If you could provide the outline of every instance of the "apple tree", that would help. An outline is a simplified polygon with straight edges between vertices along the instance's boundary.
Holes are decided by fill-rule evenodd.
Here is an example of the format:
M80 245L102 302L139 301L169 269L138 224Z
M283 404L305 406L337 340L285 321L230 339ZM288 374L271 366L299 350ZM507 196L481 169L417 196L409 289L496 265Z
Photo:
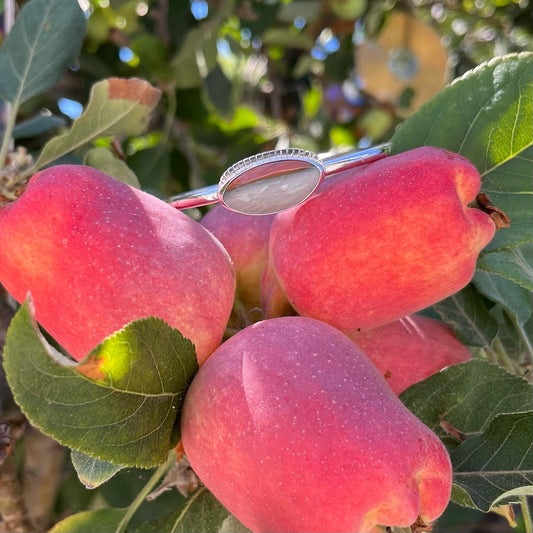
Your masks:
M504 530L533 533L533 391L532 242L533 46L528 1L367 2L363 0L115 0L5 0L0 3L0 340L0 530L69 532L424 531L451 532L496 523ZM266 152L286 162L299 150L313 161L375 146L383 147L379 159L328 175L303 203L281 212L256 216L233 212L220 205L177 210L169 200L192 189L215 186L226 169L243 158L256 162Z

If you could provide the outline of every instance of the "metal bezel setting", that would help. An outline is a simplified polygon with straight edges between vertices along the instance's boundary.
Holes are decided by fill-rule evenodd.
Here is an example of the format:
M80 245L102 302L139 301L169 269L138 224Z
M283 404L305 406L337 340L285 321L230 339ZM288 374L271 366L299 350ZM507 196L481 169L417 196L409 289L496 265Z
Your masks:
M219 195L222 195L228 185L245 172L251 169L271 162L291 160L306 162L318 169L322 175L325 170L324 164L316 154L308 150L296 148L287 148L285 149L273 150L250 156L239 161L228 168L222 175L219 182Z

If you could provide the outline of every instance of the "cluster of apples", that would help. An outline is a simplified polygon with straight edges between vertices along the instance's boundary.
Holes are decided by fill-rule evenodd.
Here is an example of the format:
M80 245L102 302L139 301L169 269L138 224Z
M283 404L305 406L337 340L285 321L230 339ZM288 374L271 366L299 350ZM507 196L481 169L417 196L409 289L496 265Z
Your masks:
M118 182L93 169L81 166L55 166L34 176L20 198L0 209L0 281L19 302L32 292L37 321L78 361L106 337L133 320L151 315L161 317L194 342L200 368L187 393L181 422L183 446L193 469L216 497L253 532L378 532L381 526L406 526L434 521L448 505L451 487L451 464L441 440L404 407L396 395L413 383L449 365L469 359L469 352L445 325L414 313L462 289L471 279L479 251L490 241L496 228L488 215L470 206L480 187L480 175L466 159L443 150L424 147L329 177L306 203L274 216L247 217L216 206L198 223L159 199ZM240 330L222 343L228 323ZM253 322L259 308L264 320Z

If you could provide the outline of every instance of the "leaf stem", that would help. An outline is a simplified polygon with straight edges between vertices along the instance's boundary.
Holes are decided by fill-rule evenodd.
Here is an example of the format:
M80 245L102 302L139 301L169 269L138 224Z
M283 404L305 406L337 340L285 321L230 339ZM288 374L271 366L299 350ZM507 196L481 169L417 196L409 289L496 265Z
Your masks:
M512 360L508 354L503 344L500 339L496 338L493 342L494 346L496 349L496 354L499 360L505 368L511 372L511 373L515 374L517 373L516 368Z
M515 320L515 325L517 330L518 330L520 337L524 344L531 363L533 363L533 346L530 341L525 331L523 326L516 321Z
M168 103L167 111L166 111L162 130L162 134L161 145L163 146L169 142L170 137L177 108L177 100L175 92L175 87L171 86L166 92Z
M149 480L130 505L127 510L124 516L116 528L115 533L124 533L129 522L142 503L164 475L172 466L176 462L177 454L173 449L169 454L167 461L160 466L154 473Z
M6 162L6 158L9 148L11 140L12 134L16 121L18 110L18 102L10 106L8 117L0 150L0 171L4 168Z
M527 496L520 496L520 504L524 522L525 528L525 533L533 533L533 521L527 498Z

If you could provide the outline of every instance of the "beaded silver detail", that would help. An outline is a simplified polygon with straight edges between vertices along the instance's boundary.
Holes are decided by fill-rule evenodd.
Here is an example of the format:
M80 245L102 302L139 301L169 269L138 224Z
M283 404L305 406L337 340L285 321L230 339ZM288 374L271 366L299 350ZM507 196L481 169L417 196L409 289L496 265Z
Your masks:
M247 157L230 166L222 175L219 182L219 191L223 191L226 185L242 173L260 165L278 161L294 160L306 162L311 164L322 171L324 166L318 155L308 150L296 148L284 148L286 149L271 150Z

